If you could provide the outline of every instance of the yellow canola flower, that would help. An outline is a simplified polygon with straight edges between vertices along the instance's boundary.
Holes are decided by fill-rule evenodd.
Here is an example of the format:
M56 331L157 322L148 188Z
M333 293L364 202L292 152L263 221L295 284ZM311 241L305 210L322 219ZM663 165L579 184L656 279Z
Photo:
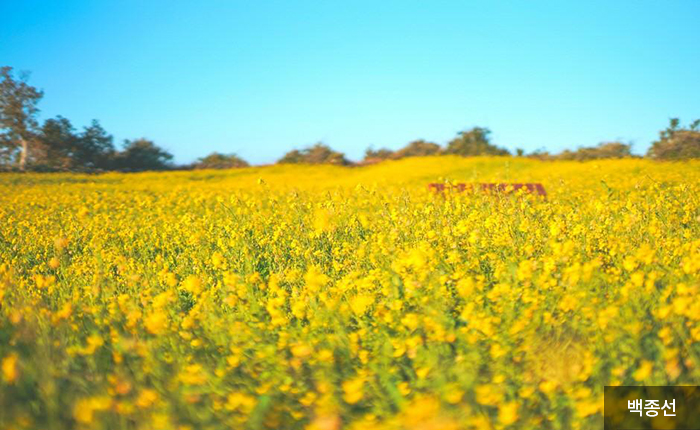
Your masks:
M52 175L5 172L0 179L0 393L3 426L15 429L40 428L51 413L54 428L109 428L124 422L140 428L192 430L218 423L225 428L404 429L495 429L587 428L602 417L602 386L656 381L698 385L698 361L687 347L700 341L700 161L661 162L637 158L585 161L544 161L527 157L440 157L411 157L358 167L281 165L224 170ZM542 182L549 195L483 193L478 187L461 192L450 183ZM446 184L442 193L427 188L427 183ZM15 391L32 402L16 402ZM34 406L49 395L52 404Z
M366 313L367 309L373 304L374 300L373 296L365 295L358 295L350 298L350 307L353 312L356 316L360 316Z
M159 335L163 333L168 329L169 325L168 316L163 311L157 310L151 313L145 318L144 322L144 326L148 332L154 335Z
M330 212L326 209L317 209L314 214L313 221L313 229L316 234L318 234L329 231L333 228L332 217Z
M54 240L54 246L56 250L60 251L67 247L69 242L67 238L63 237L59 237Z
M195 275L189 275L182 283L182 287L184 290L196 295L199 294L203 291L201 279Z
M340 417L336 414L326 414L324 415L320 415L314 418L311 422L304 430L339 430L341 427L341 421Z
M509 425L515 423L518 419L518 412L519 404L516 402L509 402L499 405L498 415L498 419L501 424L505 425Z
M78 423L88 425L94 423L95 412L105 411L111 406L112 401L109 397L103 396L98 397L86 398L77 401L73 409L73 416Z
M496 406L502 403L503 399L503 392L501 388L495 385L491 384L484 384L476 386L475 391L475 395L476 401L480 404L490 406Z
M94 354L96 350L104 344L104 340L101 336L97 334L93 334L87 338L86 346L80 350L80 353L84 355L90 355Z
M184 370L179 374L179 379L183 384L190 385L202 385L207 381L208 377L201 364L192 364L186 366Z
M346 403L350 404L354 404L360 401L364 396L364 385L365 383L364 378L356 377L356 378L342 382L342 386L343 394L343 399Z
M463 390L453 383L454 384L449 384L444 395L446 401L451 404L455 404L459 403L462 399L464 394L464 390Z
M311 266L308 270L304 276L305 285L309 292L317 292L328 283L329 279L317 266Z
M3 358L0 367L2 371L3 380L8 384L14 384L18 377L18 357L16 353L12 353L7 356Z
M633 377L636 381L641 382L647 379L651 375L653 368L653 362L647 360L643 360L637 369L633 374Z
M151 389L143 389L140 393L136 401L136 405L140 408L144 408L143 409L151 407L158 399L159 397L156 391Z
M600 412L602 408L602 402L597 400L585 401L587 400L580 400L576 402L576 411L579 416L583 418L587 417Z
M212 265L217 269L224 269L226 268L226 264L225 257L219 252L217 252L213 254L212 259Z
M228 394L226 404L225 406L227 410L237 411L241 411L245 413L250 413L255 406L256 402L255 398L249 395L239 392L233 392Z
M303 344L299 343L301 344L296 344L292 346L291 351L294 357L301 358L305 358L309 356L313 353L313 349L309 345Z

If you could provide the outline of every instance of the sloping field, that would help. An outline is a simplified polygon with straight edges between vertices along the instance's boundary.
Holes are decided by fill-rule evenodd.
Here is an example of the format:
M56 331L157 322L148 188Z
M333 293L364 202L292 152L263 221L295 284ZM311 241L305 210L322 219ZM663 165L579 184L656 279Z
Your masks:
M656 163L645 160L586 162L542 162L524 159L435 157L410 159L357 168L322 166L275 166L223 171L88 175L50 174L0 175L0 428L191 429L257 428L321 429L601 428L603 385L700 385L700 163ZM542 182L550 197L429 193L427 183L447 180L459 182Z

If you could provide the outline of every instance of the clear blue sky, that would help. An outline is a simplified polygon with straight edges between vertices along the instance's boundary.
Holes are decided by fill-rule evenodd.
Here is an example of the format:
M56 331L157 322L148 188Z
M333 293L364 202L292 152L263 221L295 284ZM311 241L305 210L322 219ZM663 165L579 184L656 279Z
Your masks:
M0 64L32 72L30 83L45 90L41 118L63 115L80 128L96 117L117 141L145 136L171 151L179 162L187 162L212 151L235 152L254 163L272 162L289 150L322 141L358 160L369 145L395 149L418 137L444 144L459 131L476 125L491 128L494 143L509 148L561 150L616 139L635 142L635 152L644 152L671 117L681 117L683 124L700 117L700 0L678 1L348 1L244 1L204 0L74 1L0 0Z

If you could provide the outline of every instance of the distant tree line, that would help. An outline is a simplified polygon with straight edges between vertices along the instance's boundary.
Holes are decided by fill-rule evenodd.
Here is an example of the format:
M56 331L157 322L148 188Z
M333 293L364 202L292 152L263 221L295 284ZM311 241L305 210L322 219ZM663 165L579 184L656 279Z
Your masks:
M363 162L368 163L372 163L385 160L394 160L411 157L438 155L483 156L505 156L510 155L509 151L492 144L490 140L490 129L481 127L475 127L469 130L459 132L455 138L448 142L447 146L443 148L437 143L429 142L421 139L412 141L406 146L396 151L392 151L385 148L374 150L370 148L366 150Z
M411 142L404 148L394 151L384 148L376 150L370 148L366 150L363 162L369 164L386 160L393 160L410 157L434 155L487 156L507 156L511 155L548 160L572 160L581 161L601 159L628 158L635 157L631 152L632 144L618 141L602 142L596 146L590 147L581 147L575 150L565 150L557 154L553 154L540 150L527 154L521 149L517 149L514 155L507 150L493 145L490 140L490 130L482 127L475 127L470 130L459 132L457 136L447 144L445 148L435 143L418 140ZM670 119L670 126L660 132L660 138L652 144L645 157L660 160L676 160L700 158L700 120L696 120L686 128L681 127L678 118Z
M0 67L0 168L8 169L46 171L106 171L110 170L129 171L160 170L171 168L172 155L149 140L144 138L124 141L120 149L115 148L112 136L107 133L96 120L82 130L78 132L68 119L60 116L45 120L41 125L36 117L39 111L37 106L44 94L27 83L28 75L24 73L15 77L11 67Z
M37 105L43 96L43 92L28 84L28 74L24 73L15 76L11 67L0 67L0 170L67 171L97 172L102 171L120 171L129 172L178 169L229 169L249 166L247 162L235 154L212 153L191 164L177 166L172 163L173 155L146 138L124 141L119 148L115 147L112 136L105 131L96 119L81 130L76 130L68 119L60 116L39 122ZM368 148L360 165L412 157L443 155L474 156L522 156L547 160L588 160L632 157L631 144L617 141L603 142L593 147L583 147L554 154L539 150L527 155L521 148L513 154L491 142L489 128L474 127L461 132L444 147L421 139L415 140L398 150ZM700 120L696 120L686 127L682 127L678 118L673 118L666 129L660 132L659 139L653 142L645 156L659 160L676 160L700 158ZM352 165L345 155L320 142L304 149L295 149L285 154L277 163L283 164L319 164Z

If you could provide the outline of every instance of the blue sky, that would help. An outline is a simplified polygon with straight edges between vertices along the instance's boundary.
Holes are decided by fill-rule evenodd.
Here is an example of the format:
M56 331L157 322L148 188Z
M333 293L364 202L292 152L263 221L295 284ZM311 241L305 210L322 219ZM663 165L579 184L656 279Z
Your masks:
M41 104L42 119L62 114L80 128L96 117L117 141L145 136L171 151L179 162L189 162L212 151L235 152L254 163L271 163L290 149L304 147L320 140L358 160L368 146L398 148L418 137L444 144L459 131L476 125L491 128L494 143L509 148L561 150L616 139L634 142L635 152L644 152L671 117L681 117L683 124L700 117L700 1L366 1L226 1L222 0L74 1L0 0L0 64L32 72L30 82L46 92Z

